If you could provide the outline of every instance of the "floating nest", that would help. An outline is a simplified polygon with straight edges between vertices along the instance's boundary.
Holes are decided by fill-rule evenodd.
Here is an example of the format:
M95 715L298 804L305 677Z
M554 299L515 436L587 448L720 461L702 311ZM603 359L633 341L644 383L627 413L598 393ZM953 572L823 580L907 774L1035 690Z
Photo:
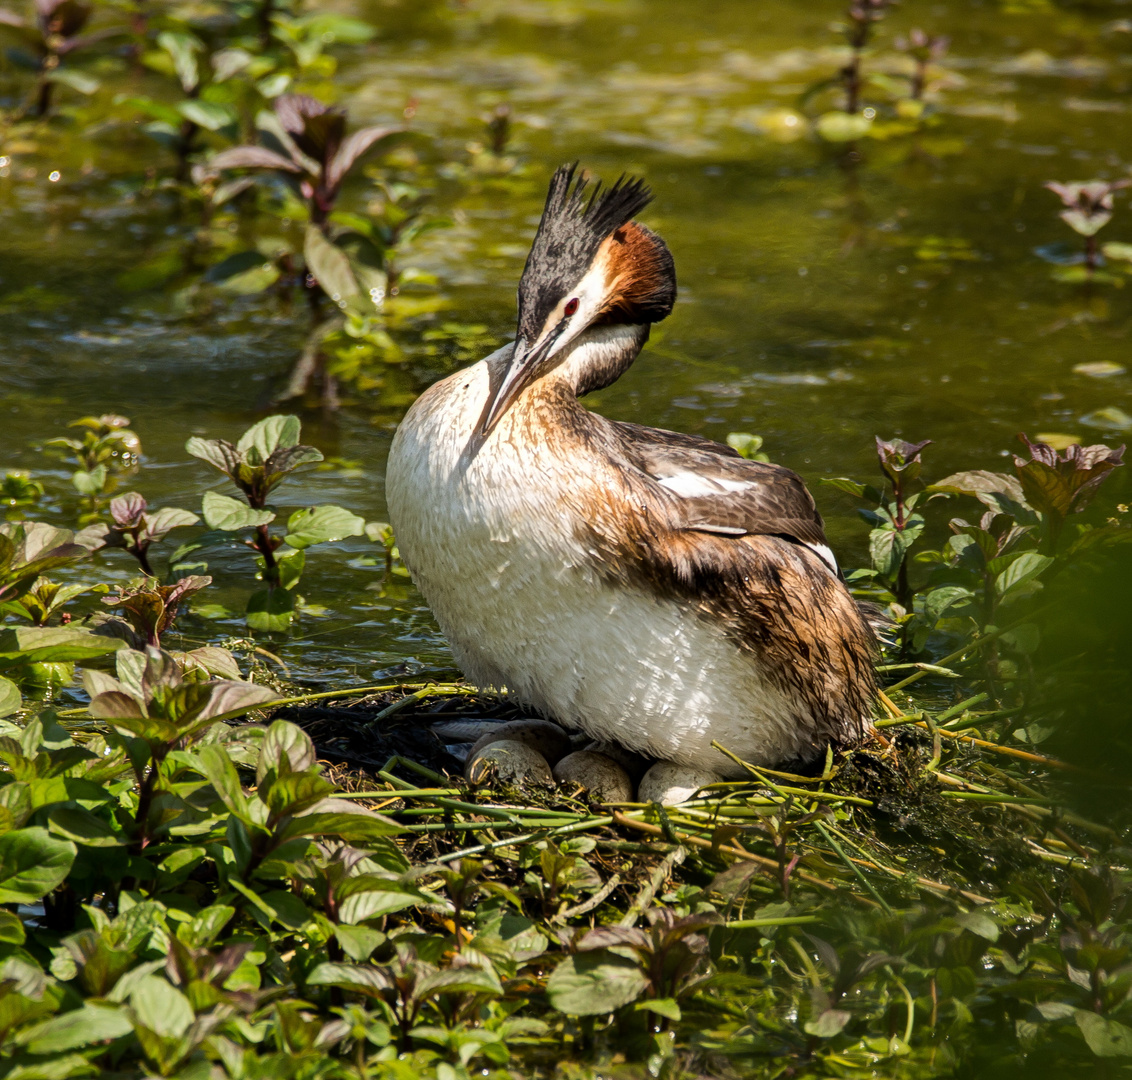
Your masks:
M535 787L516 789L490 782L475 788L463 779L463 765L470 745L485 727L531 716L504 696L481 694L457 685L284 706L272 715L295 722L310 735L332 778L348 793L374 792L372 806L406 824L412 858L446 861L469 854L513 863L522 844L587 836L615 863L631 853L640 863L626 881L646 876L678 848L694 855L677 874L675 862L667 868L678 877L746 862L773 879L784 874L783 850L798 853L795 877L826 889L851 890L866 904L879 888L907 895L928 893L974 904L995 898L995 881L1041 867L1045 874L1083 862L1102 828L1052 811L1053 802L1033 787L1044 779L1035 765L1000 757L964 734L941 742L909 715L908 723L863 746L834 756L825 774L808 776L754 769L749 780L716 785L681 806L665 808L645 804L589 805L583 792Z

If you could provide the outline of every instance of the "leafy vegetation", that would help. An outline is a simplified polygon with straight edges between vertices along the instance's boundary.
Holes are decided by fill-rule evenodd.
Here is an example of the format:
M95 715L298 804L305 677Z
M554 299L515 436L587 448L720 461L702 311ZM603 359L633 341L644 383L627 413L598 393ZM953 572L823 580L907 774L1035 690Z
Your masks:
M989 1047L1019 1070L1036 1055L1061 1063L1132 1055L1125 966L1129 888L1112 828L1056 808L1047 779L1064 766L1011 737L1011 721L1029 702L1020 662L1040 647L1033 600L1042 583L1129 538L1126 525L1073 523L1121 461L1120 449L1028 443L1009 473L963 472L922 487L923 444L876 440L885 490L841 479L835 485L870 502L872 568L849 577L887 605L900 636L887 670L913 672L888 688L873 742L828 758L818 776L747 768L748 780L717 784L682 806L585 806L562 793L480 788L398 755L370 776L329 776L300 720L312 694L249 678L236 655L217 643L169 652L175 619L212 578L186 572L187 559L224 536L245 533L266 587L249 602L250 626L273 631L300 574L307 547L366 532L394 559L390 532L329 505L296 510L275 533L274 491L295 469L321 461L293 417L271 416L233 442L191 438L187 450L226 476L240 498L205 490L200 517L175 508L153 512L136 492L120 496L80 536L27 520L1 526L6 564L0 670L0 959L4 1075L84 1076L102 1068L133 1076L470 1077L474 1071L533 1074L600 1071L620 1061L630 1075L690 1076L705 1068L802 1075L919 1075L988 1066ZM442 702L448 716L508 706L457 687L390 685L344 713L364 727L397 713L411 726ZM989 508L976 526L955 518L943 551L917 550L933 529L927 510L955 498L979 499ZM64 688L80 667L85 703L66 709L27 699L48 664ZM148 575L128 588L91 584L90 570L115 550L125 551ZM921 678L959 677L963 699L942 709L907 695ZM197 531L171 558L166 584L153 576L148 549L174 528ZM1016 870L992 885L969 874L989 845ZM729 440L742 454L759 454L760 438L738 433ZM70 608L88 594L101 610L80 615ZM45 573L83 575L72 584L51 583Z
M567 792L466 786L433 725L522 715L509 700L464 686L403 682L412 660L373 687L291 680L275 653L331 600L326 576L336 548L374 572L366 599L408 593L392 530L348 511L347 478L366 475L327 427L272 415L238 437L219 409L176 428L177 450L151 469L130 419L102 411L109 399L0 480L0 486L0 1078L119 1076L223 1077L724 1076L1108 1075L1132 1059L1126 741L1128 641L1088 604L1129 609L1121 449L1063 433L1026 438L1013 460L989 423L953 473L955 445L930 416L907 428L938 441L877 440L878 477L831 481L862 505L864 566L846 577L889 620L876 737L805 775L756 769L676 807L589 805ZM769 226L778 243L832 206L845 221L844 253L857 244L912 287L908 335L924 298L1002 253L987 240L1041 181L1011 175L1005 206L976 199L978 234L951 220L912 236L914 180L972 135L958 108L993 110L996 140L1016 122L1003 80L1062 73L1082 95L1104 89L1063 42L982 68L967 55L975 15L967 11L954 62L944 35L894 24L930 14L877 2L851 4L837 32L845 46L754 57L702 41L709 68L638 72L630 36L563 33L597 50L607 36L619 51L609 84L592 68L499 64L521 84L476 67L464 139L421 134L439 66L406 65L399 97L379 57L381 103L361 95L339 106L338 63L377 33L370 23L289 0L182 5L63 2L0 11L9 65L0 69L0 179L39 165L42 190L19 195L45 222L36 257L85 220L66 203L89 201L145 250L112 283L136 304L161 291L188 336L228 318L270 341L271 322L299 323L290 370L259 402L370 399L380 424L392 423L427 378L492 351L505 320L488 308L455 305L413 261L435 228L474 274L511 281L522 263L521 223L542 193L523 160L586 129L647 156L653 185L705 152L704 185L730 166L725 82L747 76L797 105L760 110L753 126L783 142L818 136L766 170L788 187L821 156L844 172L844 194ZM1082 333L1070 352L1123 333L1090 288L1122 281L1132 247L1097 241L1125 181L1105 177L1113 159L1094 153L1093 181L1052 186L1083 245L1035 249L1083 288L1040 334ZM908 346L872 320L879 290L854 277L852 306L820 301L848 337L807 342L808 355L847 349L845 366L788 371L778 388L857 381L870 417L906 409L863 375L872 350L899 363L901 386L941 374L928 335ZM606 127L551 109L533 84L558 77L571 98L593 81ZM50 315L59 295L28 283L14 254L0 310ZM515 232L471 255L468 220L488 219L521 202ZM515 12L479 3L446 6L460 36ZM515 6L569 27L587 4ZM1080 420L1111 434L1132 421L1109 403ZM767 461L761 436L737 431L727 441L743 457ZM397 32L406 41L434 36L426 3ZM1078 49L1087 15L1062 5L1055 17ZM132 413L152 455L158 399ZM1084 96L1064 103L1073 115L1124 107ZM45 318L54 349L89 347ZM676 330L653 340L692 371ZM1053 399L1043 378L1014 363L1019 384ZM1085 359L1072 370L1087 380L1124 370ZM1043 3L1021 4L1013 17L1052 19ZM878 204L890 176L906 204ZM1120 18L1105 30L1114 53L1127 30ZM96 183L113 192L110 206L87 194Z

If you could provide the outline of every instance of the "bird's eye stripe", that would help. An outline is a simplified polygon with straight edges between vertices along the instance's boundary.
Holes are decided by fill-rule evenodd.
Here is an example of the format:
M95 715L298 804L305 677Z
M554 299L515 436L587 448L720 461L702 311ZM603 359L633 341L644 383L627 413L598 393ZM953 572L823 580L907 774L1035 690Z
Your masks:
M579 305L579 301L576 297L570 299L565 306L564 312L567 317L572 316L578 309Z

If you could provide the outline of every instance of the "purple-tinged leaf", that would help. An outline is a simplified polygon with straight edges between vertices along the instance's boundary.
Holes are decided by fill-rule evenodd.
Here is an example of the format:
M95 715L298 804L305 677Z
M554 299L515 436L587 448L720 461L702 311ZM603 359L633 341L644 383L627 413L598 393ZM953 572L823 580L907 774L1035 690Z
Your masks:
M378 142L391 135L403 132L403 128L398 126L386 127L373 126L358 130L344 140L328 166L326 172L326 186L331 192L335 192L356 161Z
M233 476L239 466L241 458L235 447L225 440L207 440L197 437L191 437L186 444L186 451L191 455L206 462L227 475Z
M269 771L273 770L280 775L297 772L303 772L314 767L317 762L317 755L309 736L295 724L282 720L272 722L265 735L256 771L258 783L263 781Z
M1018 436L1025 443L1031 455L1030 461L1015 455L1014 462L1022 488L1030 503L1040 512L1062 519L1071 513L1083 511L1110 472L1123 464L1124 444L1114 450L1101 443L1089 446L1071 445L1062 455L1046 443L1032 443L1023 433Z
M307 95L292 94L279 96L272 105L281 125L294 141L298 148L325 168L337 152L345 135L346 115L344 111L326 105Z
M200 720L211 720L230 719L279 699L279 693L267 687L240 681L219 680L205 685L211 689L207 705L197 714Z
M145 539L151 542L158 542L166 536L172 529L194 525L200 521L197 515L189 511L177 508L168 507L157 511L152 514L145 514L142 519L144 530L143 535Z
M895 485L900 481L900 474L906 474L906 479L911 480L918 478L922 464L920 455L924 448L930 444L932 440L925 440L919 443L910 443L901 439L886 441L876 437L876 448L881 469Z
M146 500L139 494L135 492L129 492L112 499L110 505L110 513L116 525L124 529L136 528L141 523L141 518L147 508Z
M264 147L248 145L237 147L222 151L211 158L209 164L215 169L219 170L237 168L255 168L274 169L297 174L306 170L292 160Z
M119 719L129 719L140 720L146 718L146 714L141 704L132 697L123 691L110 691L99 694L91 700L89 711L92 716L102 718L114 720Z

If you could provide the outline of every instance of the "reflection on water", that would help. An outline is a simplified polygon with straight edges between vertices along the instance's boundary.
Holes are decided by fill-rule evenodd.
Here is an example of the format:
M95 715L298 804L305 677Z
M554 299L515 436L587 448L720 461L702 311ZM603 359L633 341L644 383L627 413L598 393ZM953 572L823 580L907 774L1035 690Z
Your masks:
M452 223L417 243L410 262L440 285L405 295L404 359L387 374L386 397L362 395L336 419L307 418L305 435L328 455L361 466L332 468L292 490L295 502L336 501L372 520L383 518L382 471L390 429L411 393L454 365L451 333L431 345L426 332L446 322L465 327L465 355L487 352L512 330L514 289L551 169L576 157L601 176L643 172L657 192L645 220L664 235L677 258L681 300L631 373L591 402L609 415L723 438L732 429L760 432L772 457L815 479L871 473L874 433L930 440L933 473L996 465L1021 429L1118 440L1132 410L1126 352L1132 289L1059 283L1050 272L1077 250L1044 181L1124 175L1132 156L1127 35L1112 30L1109 10L1037 8L1012 16L996 3L956 2L898 9L884 23L871 71L898 80L910 69L890 43L915 25L952 36L951 52L929 95L934 118L917 133L860 142L855 150L817 142L798 103L808 86L834 72L845 57L828 25L840 4L731 0L696 6L674 0L480 0L471 4L375 3L366 12L383 30L375 42L344 60L338 83L314 88L340 97L360 123L399 120L410 101L422 160L448 162L430 198ZM157 160L153 147L111 112L94 132L67 131L14 151L0 172L0 302L5 465L42 470L45 461L29 444L56 435L73 416L114 410L131 416L147 450L139 485L153 504L193 505L206 470L182 451L188 435L234 436L253 419L305 336L305 313L263 296L191 303L174 288L144 287L125 275L193 237L193 215L145 188L141 162ZM412 588L360 563L373 548L358 540L338 552L314 552L303 586L328 613L305 619L294 641L277 647L299 673L364 679L398 671L448 672L451 660ZM501 101L511 105L518 172L497 178L471 169L468 142L484 139L483 117ZM844 496L816 488L835 545L851 562L862 557L861 531ZM232 568L246 553L212 561L217 603L238 611L248 588ZM1119 204L1106 239L1132 242L1132 210ZM1097 616L1124 617L1099 577ZM1082 629L1094 622L1081 589L1073 609ZM56 490L65 491L66 473L53 464ZM365 181L346 195L364 204ZM1074 668L1071 642L1059 670ZM1104 497L1122 498L1120 476Z

